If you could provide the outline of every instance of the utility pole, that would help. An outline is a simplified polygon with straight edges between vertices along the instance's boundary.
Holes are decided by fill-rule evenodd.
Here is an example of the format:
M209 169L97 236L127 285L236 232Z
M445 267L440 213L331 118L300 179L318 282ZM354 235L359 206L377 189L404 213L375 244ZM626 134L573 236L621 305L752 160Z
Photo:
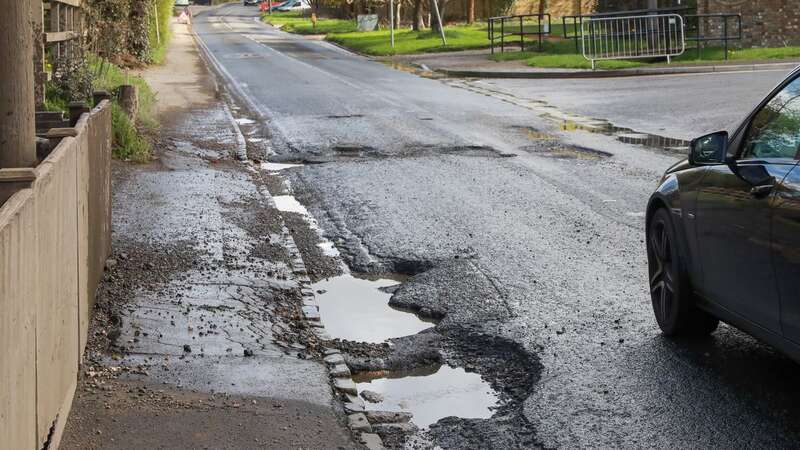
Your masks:
M390 30L391 48L394 49L395 45L395 19L394 0L390 0Z
M0 35L0 111L0 168L33 167L36 162L34 94L33 54L33 36L30 5L28 1L10 0L0 0Z
M432 0L432 5L433 5L436 16L438 27L443 45L447 45L445 36L445 32L443 28L442 17L441 19L440 11L438 5L437 0Z

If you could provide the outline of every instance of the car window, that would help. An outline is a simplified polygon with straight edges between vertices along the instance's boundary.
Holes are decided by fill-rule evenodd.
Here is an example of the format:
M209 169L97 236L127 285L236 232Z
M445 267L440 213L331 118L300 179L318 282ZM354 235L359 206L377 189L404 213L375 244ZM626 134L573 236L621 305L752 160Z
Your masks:
M785 158L795 160L799 158L798 149L800 142L800 77L791 82L765 105L755 116L750 125L744 144L742 158Z

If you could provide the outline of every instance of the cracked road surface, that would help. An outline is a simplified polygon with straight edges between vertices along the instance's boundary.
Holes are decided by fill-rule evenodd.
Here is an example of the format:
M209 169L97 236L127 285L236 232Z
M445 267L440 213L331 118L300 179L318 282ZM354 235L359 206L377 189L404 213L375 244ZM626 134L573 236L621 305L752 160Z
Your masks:
M311 164L285 171L299 200L306 205L352 270L362 272L397 272L415 275L398 290L391 302L443 318L434 331L452 345L444 351L462 363L492 364L491 360L528 361L505 403L492 420L442 420L421 443L449 448L592 447L792 447L799 437L800 394L795 385L800 371L793 362L735 329L724 325L710 338L699 341L674 341L662 337L653 319L647 289L643 214L647 198L664 170L681 157L676 154L619 143L611 137L581 132L564 132L520 99L514 100L471 89L463 81L427 79L349 54L329 44L289 35L256 22L256 9L230 5L196 17L194 28L235 96L248 108L270 142L271 159ZM749 108L749 100L732 97L731 108ZM497 390L514 378L492 379ZM433 341L428 332L413 339Z

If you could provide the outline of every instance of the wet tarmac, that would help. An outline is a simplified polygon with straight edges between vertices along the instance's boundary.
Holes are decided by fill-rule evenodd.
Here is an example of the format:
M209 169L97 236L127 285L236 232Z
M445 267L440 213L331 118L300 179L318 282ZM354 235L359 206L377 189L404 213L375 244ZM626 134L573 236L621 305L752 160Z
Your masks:
M646 201L664 170L683 156L640 145L644 134L690 139L699 128L718 128L720 120L742 115L748 96L729 95L719 79L702 81L715 100L699 103L678 80L661 81L626 92L618 80L604 80L606 90L592 93L591 86L574 97L576 109L543 103L562 92L555 82L515 83L516 94L535 91L542 95L509 95L501 84L458 80L432 80L377 64L325 44L281 33L254 23L250 11L231 4L221 9L214 22L194 24L204 42L225 66L231 89L269 126L274 151L291 163L338 148L359 148L357 157L345 158L343 152L297 170L286 171L295 194L302 199L353 272L405 272L415 276L400 288L392 302L439 317L436 333L449 342L479 342L446 349L445 356L467 370L469 364L498 374L504 366L493 359L536 361L492 381L495 391L508 394L508 402L488 419L439 420L430 447L454 448L793 447L800 435L800 396L794 386L799 369L784 356L726 325L704 342L681 342L663 338L654 322L648 298L643 233ZM643 133L621 133L636 145L621 142L614 134L562 130L563 120L576 115L562 112L556 121L541 116L561 109L581 114L580 119L600 118ZM261 75L266 71L284 76L282 89L269 89ZM653 95L668 96L679 107L649 108ZM636 108L608 101L614 93L641 101ZM263 54L263 58L225 59L225 55L244 52ZM470 154L441 150L474 147L493 150ZM704 108L726 111L706 123ZM619 114L635 115L637 120L615 121ZM410 148L425 148L428 152L403 152ZM498 158L497 154L515 154L516 158Z

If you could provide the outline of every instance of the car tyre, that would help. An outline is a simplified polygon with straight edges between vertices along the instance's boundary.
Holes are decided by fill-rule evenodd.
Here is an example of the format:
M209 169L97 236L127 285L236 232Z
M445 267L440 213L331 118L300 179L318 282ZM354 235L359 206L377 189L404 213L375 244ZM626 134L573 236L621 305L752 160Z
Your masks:
M659 208L651 219L647 236L647 248L651 297L654 313L659 326L666 336L694 336L711 334L717 327L719 320L696 307L694 295L691 288L684 258L679 249L671 217L666 208Z

